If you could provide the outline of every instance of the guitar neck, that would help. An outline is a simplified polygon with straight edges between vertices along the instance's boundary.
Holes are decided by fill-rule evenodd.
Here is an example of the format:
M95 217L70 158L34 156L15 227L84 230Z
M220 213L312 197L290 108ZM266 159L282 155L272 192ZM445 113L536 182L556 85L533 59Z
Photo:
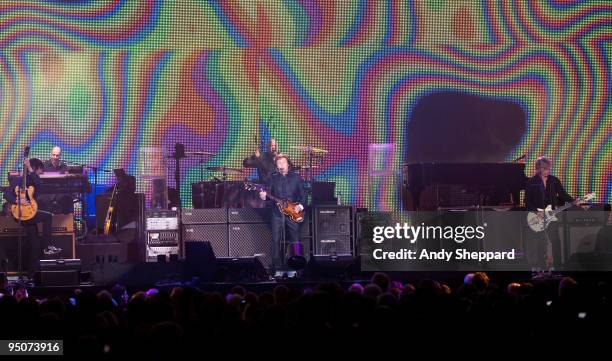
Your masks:
M259 192L263 191L267 193L267 198L268 198L278 203L278 202L282 202L282 200L275 196L269 193L264 187L257 185L252 185L253 189Z
M586 199L582 198L579 198L575 200L574 201L564 205L555 209L554 212L556 214L565 210L575 205L584 201Z
M267 193L267 197L272 200L276 202L281 202L281 200L275 196L271 194L267 191L265 189L261 188L261 190L266 192Z

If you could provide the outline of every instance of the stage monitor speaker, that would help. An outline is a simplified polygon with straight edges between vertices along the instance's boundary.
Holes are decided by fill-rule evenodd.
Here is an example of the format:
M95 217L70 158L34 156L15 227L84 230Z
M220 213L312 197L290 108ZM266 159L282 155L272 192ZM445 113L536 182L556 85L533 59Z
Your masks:
M306 272L307 275L315 279L328 278L335 280L347 278L358 274L360 270L360 261L359 257L354 257L349 255L341 256L328 256L313 256L310 260Z
M231 257L227 258L217 258L216 262L217 270L216 280L222 282L257 282L266 281L268 277L266 270L259 258L255 257Z
M183 225L183 241L185 245L190 242L210 242L213 250L216 257L228 257L229 253L228 246L228 229L227 224L195 224L193 225Z
M206 282L214 281L217 271L216 258L211 243L206 241L202 242L185 242L185 276L188 278L197 277Z
M229 224L229 257L258 257L266 267L272 263L272 257L271 253L272 245L272 236L270 228L267 223L244 223L240 224Z
M77 259L52 259L48 260L40 260L40 271L35 273L34 279L36 284L40 286L74 286L80 283L81 260Z
M227 223L227 208L211 208L209 209L183 209L182 214L182 222L184 225L201 224L220 224Z

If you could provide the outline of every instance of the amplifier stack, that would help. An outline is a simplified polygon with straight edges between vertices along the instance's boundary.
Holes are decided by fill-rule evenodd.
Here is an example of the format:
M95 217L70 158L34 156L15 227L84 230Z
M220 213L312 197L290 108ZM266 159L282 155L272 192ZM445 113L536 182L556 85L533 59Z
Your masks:
M76 249L74 227L74 219L72 214L58 214L52 216L52 236L49 245L43 245L45 253L45 257L49 259L74 259ZM28 240L25 232L21 231L22 227L11 217L0 216L0 261L2 265L0 272L8 271L11 272L18 271L18 241L20 233L22 237L22 248ZM42 225L38 224L39 234L42 232Z
M211 208L209 209L185 209L182 214L183 226L183 239L184 243L193 242L209 242L216 258L247 258L257 257L266 266L272 262L270 253L272 237L269 225L270 209L262 208Z
M314 208L314 223L315 231L313 255L318 256L353 256L355 253L355 245L354 238L355 234L354 219L354 210L352 206L342 206L331 205L327 206L318 206Z

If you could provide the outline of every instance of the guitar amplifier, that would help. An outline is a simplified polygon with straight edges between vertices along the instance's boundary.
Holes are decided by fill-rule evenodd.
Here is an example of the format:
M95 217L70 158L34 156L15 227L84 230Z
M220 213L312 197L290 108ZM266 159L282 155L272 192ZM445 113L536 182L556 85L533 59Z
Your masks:
M354 235L353 206L317 206L314 211L314 244L313 255L346 255L353 254L353 239Z
M71 259L76 257L76 238L74 232L74 222L72 214L61 214L52 216L52 234L49 243L45 245L41 245L43 249L42 259L48 259L52 258L63 259ZM20 226L12 216L0 217L0 271L18 271L18 241L20 233L22 237L22 242L27 242L26 232L20 232ZM42 231L42 225L38 224L39 235Z
M52 233L57 234L65 234L74 232L74 219L73 214L54 214L52 217ZM0 217L0 238L3 235L19 235L21 227L18 222L17 223L13 217L9 216L10 217ZM42 224L38 223L38 229L39 233L42 232Z
M46 245L42 245L43 249L43 253L40 259L73 259L76 255L75 235L67 233L53 233L50 242ZM0 270L12 272L18 271L19 249L19 234L2 234L0 237ZM24 235L22 239L22 248L28 237Z
M182 224L220 224L227 223L227 208L210 208L208 209L183 209L182 214Z
M209 242L211 245L216 257L228 257L228 228L227 224L200 224L198 225L183 225L183 239L184 243L201 242Z
M272 263L272 257L271 253L272 245L272 236L270 228L267 223L247 223L239 224L229 224L229 257L255 257L259 258L263 265L266 267Z
M228 223L270 223L271 208L233 208L228 210Z

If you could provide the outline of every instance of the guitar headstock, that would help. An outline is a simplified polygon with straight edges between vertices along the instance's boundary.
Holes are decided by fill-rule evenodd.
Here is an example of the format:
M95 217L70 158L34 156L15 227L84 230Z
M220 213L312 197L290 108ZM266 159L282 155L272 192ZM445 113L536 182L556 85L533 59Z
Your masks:
M262 186L258 184L250 182L244 182L244 189L246 190L253 191L257 191L262 189Z
M593 191L592 193L590 193L581 198L581 201L589 201L595 199L596 195Z

